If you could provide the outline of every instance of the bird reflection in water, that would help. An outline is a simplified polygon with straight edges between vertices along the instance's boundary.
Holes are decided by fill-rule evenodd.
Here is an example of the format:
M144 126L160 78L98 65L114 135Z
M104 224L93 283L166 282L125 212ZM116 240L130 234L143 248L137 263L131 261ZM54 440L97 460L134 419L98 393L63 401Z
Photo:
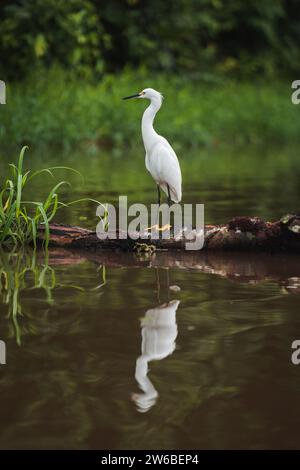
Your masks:
M148 362L162 360L172 354L176 346L177 331L176 312L180 302L179 300L169 300L165 303L160 303L160 286L158 277L158 306L147 310L141 321L141 333L142 339L141 350L141 354L136 361L135 378L142 392L133 394L132 398L136 404L138 411L144 413L151 409L156 402L159 394L148 376ZM169 297L169 284L167 287Z

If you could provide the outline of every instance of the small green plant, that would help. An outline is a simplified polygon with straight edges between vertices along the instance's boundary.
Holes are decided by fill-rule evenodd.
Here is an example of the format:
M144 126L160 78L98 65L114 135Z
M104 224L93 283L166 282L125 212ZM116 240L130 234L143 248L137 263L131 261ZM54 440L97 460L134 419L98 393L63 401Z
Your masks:
M60 168L76 171L70 168L64 167L54 167L40 170L33 172L29 171L23 172L23 163L25 151L29 148L25 145L20 153L17 165L10 163L12 174L11 178L6 179L0 193L0 245L21 245L32 242L36 248L38 226L42 223L45 227L45 245L48 246L49 240L49 223L53 218L56 213L59 206L63 204L59 202L57 190L68 182L62 180L53 187L43 202L27 201L23 198L25 188L33 178L43 173L47 173L52 176L52 170Z
M0 245L6 245L13 246L31 243L36 247L38 230L39 225L43 225L45 234L44 242L47 249L49 241L49 223L54 217L58 209L86 200L82 199L65 204L59 201L58 190L64 185L69 183L66 181L60 181L53 187L42 202L32 201L27 201L24 197L24 191L26 187L32 179L43 173L53 176L52 170L59 169L72 171L80 175L80 173L71 168L63 166L59 166L43 169L33 172L29 171L23 172L23 163L25 151L29 148L24 146L20 153L17 166L14 164L10 164L12 174L11 178L6 179L0 193ZM91 200L96 203L101 204L99 201ZM105 210L105 219L107 218L106 209Z

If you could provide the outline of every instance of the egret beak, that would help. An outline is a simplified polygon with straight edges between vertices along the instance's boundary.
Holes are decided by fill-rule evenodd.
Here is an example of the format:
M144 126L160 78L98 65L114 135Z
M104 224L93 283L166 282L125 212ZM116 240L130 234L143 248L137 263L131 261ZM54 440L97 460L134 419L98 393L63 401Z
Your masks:
M140 93L136 93L138 94L131 95L123 98L123 100L125 100L138 97L142 94Z

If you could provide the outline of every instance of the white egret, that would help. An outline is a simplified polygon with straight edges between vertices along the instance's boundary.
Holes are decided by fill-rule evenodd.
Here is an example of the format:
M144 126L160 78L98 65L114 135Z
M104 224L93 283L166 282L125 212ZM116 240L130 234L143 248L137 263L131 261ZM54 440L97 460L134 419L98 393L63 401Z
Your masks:
M167 140L156 132L153 127L153 123L155 116L162 104L162 94L151 88L147 88L139 93L124 98L122 99L139 98L150 99L150 104L145 111L142 118L142 137L146 153L145 160L146 167L157 184L158 196L158 203L160 206L160 187L168 197L169 206L171 204L171 200L177 203L181 201L182 195L182 179L180 166L175 152Z

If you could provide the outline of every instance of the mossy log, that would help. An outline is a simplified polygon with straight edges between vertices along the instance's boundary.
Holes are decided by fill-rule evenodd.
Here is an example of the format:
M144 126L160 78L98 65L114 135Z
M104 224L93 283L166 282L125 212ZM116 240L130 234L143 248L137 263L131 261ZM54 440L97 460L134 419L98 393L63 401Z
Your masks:
M202 251L245 251L290 252L300 252L300 215L287 215L274 222L267 222L257 217L235 217L226 224L222 225L205 225L204 245ZM149 239L141 239L134 240L130 237L113 239L109 238L100 241L95 232L84 228L57 224L50 224L50 246L78 249L82 249L95 252L104 250L121 251L186 251L186 242L193 241L194 232L189 232L188 237L153 240ZM37 240L42 243L44 239L44 228L40 227Z

